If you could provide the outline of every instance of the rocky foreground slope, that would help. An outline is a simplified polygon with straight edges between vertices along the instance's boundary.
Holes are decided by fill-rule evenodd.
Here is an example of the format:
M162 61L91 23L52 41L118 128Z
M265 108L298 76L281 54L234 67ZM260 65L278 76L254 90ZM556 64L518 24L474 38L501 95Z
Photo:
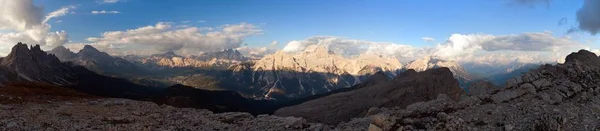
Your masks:
M371 108L369 112L372 123L369 128L380 130L494 130L600 130L600 84L600 58L595 54L584 50L568 55L564 64L552 65L544 65L519 77L509 80L506 87L494 90L489 93L474 95L457 102L444 95L440 95L436 100L409 105L406 109L396 108Z
M435 99L438 94L448 94L457 101L464 92L459 86L458 82L454 79L451 71L447 68L438 68L421 72L417 72L413 70L406 71L400 74L393 79L387 82L344 92L334 94L320 98L308 101L298 105L281 108L275 112L276 115L285 116L292 116L303 117L313 122L318 122L332 124L336 124L343 121L349 121L351 118L365 115L369 108L374 107L404 107L415 102L426 101Z
M12 104L0 104L0 130L11 130L15 131L20 130L293 130L310 129L319 130L326 127L322 124L313 124L307 123L305 119L294 117L280 117L265 115L253 116L248 113L226 113L216 114L204 109L182 108L177 108L169 106L159 106L153 103L128 100L124 99L96 99L98 100L80 101L66 101L54 102L50 101L42 104L38 103Z

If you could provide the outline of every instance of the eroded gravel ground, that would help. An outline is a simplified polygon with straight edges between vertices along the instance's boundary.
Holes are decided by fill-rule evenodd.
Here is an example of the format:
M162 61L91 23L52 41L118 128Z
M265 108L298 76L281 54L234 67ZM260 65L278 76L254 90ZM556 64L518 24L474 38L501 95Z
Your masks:
M247 113L226 113L214 114L208 110L187 108L177 108L164 105L160 106L150 102L136 101L124 99L114 99L85 100L81 100L64 102L52 102L45 104L36 103L14 104L6 104L0 105L0 130L7 130L11 131L22 130L241 130L245 131L256 130L327 130L330 128L321 124L307 123L305 119L293 117L281 117L266 115L260 115L255 117Z

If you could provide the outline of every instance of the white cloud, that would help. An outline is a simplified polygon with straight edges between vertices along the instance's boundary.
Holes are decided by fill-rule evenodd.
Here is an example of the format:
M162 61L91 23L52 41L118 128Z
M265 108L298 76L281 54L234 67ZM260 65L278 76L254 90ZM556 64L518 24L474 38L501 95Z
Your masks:
M204 23L208 21L203 20L200 20L196 22L200 23Z
M434 38L430 37L422 37L421 39L426 42L433 42L436 40Z
M93 37L87 38L87 40L102 49L113 54L118 54L123 55L128 54L147 55L166 52L164 51L177 51L185 55L196 55L203 52L234 48L240 47L244 39L249 36L261 34L263 32L256 26L251 24L245 23L221 26L216 29L212 28L191 27L179 28L171 23L159 22L158 24L122 31L114 31L104 32L101 37ZM144 51L138 51L141 49L147 49Z
M272 41L270 45L269 43L269 46L263 47L257 47L243 46L236 48L239 51L245 56L254 57L259 58L265 55L273 53L277 51L277 45L280 43L277 41Z
M176 28L186 28L193 27L191 25L177 25Z
M424 50L418 49L413 47L409 45L404 45L386 42L377 42L358 40L337 37L323 36L318 36L316 37L311 37L304 40L294 41L289 42L282 50L286 52L294 53L298 52L303 51L310 45L323 45L327 46L329 50L333 51L334 53L343 55L349 57L356 56L362 54L369 54L380 55L399 58L399 59L412 58Z
M487 51L509 50L516 51L548 51L552 50L557 47L568 46L580 46L580 44L566 37L557 37L553 36L551 32L531 32L529 33L516 34L508 35L501 35L497 36L484 34L468 34L470 35L455 34L451 35L448 40L444 43L437 46L437 51L435 55L442 56L451 57L469 54L473 52L482 50Z
M39 44L45 49L53 48L53 47L64 44L67 40L68 34L64 31L50 32L51 25L46 22L53 18L63 16L73 12L69 10L76 8L73 6L69 6L53 11L45 16L43 14L43 7L34 5L32 0L0 0L0 30L9 30L3 33L0 33L0 54L7 54L10 50L9 48L18 42L24 42L30 44Z
M528 33L505 35L473 34L454 34L450 36L446 42L440 43L433 47L423 47L419 48L407 45L385 42L374 42L335 37L313 37L303 40L289 42L282 50L291 53L303 51L307 46L317 44L326 45L329 49L337 54L341 54L345 56L355 56L361 54L371 54L397 58L404 63L428 55L432 55L443 59L456 61L460 63L465 63L470 62L506 64L516 61L523 63L556 62L561 60L571 52L587 47L566 37L559 37L553 36L551 32L531 32Z
M52 12L48 14L42 22L43 23L48 23L46 22L52 18L58 17L66 15L70 13L76 13L70 10L77 8L74 6L66 6L68 7L64 7L58 10Z
M116 11L108 11L102 10L100 11L92 11L91 13L95 15L100 14L118 14L122 12Z
M43 11L43 7L33 5L33 0L0 0L0 17L0 29L16 30L21 31L32 28L34 26L38 26L41 24L44 17L42 13Z
M104 4L113 4L118 2L122 2L125 0L102 0L98 1L99 3Z

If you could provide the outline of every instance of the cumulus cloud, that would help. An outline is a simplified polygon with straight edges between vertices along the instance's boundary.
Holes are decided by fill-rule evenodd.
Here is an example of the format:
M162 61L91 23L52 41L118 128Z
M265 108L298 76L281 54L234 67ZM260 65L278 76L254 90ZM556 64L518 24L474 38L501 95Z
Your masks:
M11 0L0 0L0 17L0 29L17 30L22 31L33 27L34 26L38 26L41 24L43 17L42 11L43 13L43 8L38 6L33 5L33 0L17 0L19 1Z
M432 47L415 47L407 45L385 42L377 42L358 40L336 37L325 37L321 36L308 38L304 40L292 41L288 43L282 50L286 52L293 53L302 52L310 45L323 45L337 54L341 54L347 57L356 56L362 54L368 54L379 55L398 58L403 63L426 56L431 55L448 60L453 60L462 63L472 62L487 63L502 63L507 64L516 61L523 63L556 62L572 51L585 48L585 46L565 37L559 37L553 36L551 32L532 32L528 33L505 35L473 34L454 34L449 37L447 41L438 44Z
M464 55L483 50L486 51L503 51L501 50L510 51L550 51L558 47L569 46L579 46L580 44L566 37L556 37L550 32L531 32L527 33L506 35L499 35L499 36L484 34L470 34L466 35L460 34L452 34L445 43L440 44L436 47L437 51L433 54L440 56L447 57L452 57Z
M50 19L66 15L73 12L71 10L75 8L74 6L67 6L52 12L46 15L43 15L43 7L34 5L32 0L0 0L0 24L0 30L8 30L4 33L0 33L0 54L6 54L11 50L9 48L18 42L23 42L31 44L38 44L42 46L42 48L48 49L63 44L67 41L68 34L64 31L50 32L51 25L46 22Z
M430 37L422 37L421 39L426 42L433 42L436 40L434 38Z
M600 15L597 14L600 14L600 1L596 0L584 0L583 8L582 6L576 13L577 19L579 26L578 26L580 30L590 32L592 35L596 35L600 30Z
M421 51L421 49L417 49L411 46L392 43L386 42L373 42L371 41L357 40L337 37L325 36L318 36L314 37L311 37L304 40L292 41L286 44L286 46L281 50L290 53L295 53L303 51L310 45L322 45L326 46L330 50L337 54L340 54L349 57L357 56L361 54L365 54L382 55L391 57L404 58L412 58Z
M100 11L92 11L91 13L95 15L100 14L118 14L122 12L116 11L110 11L102 10Z
M182 54L195 55L204 52L235 48L240 47L246 37L261 34L262 30L257 26L246 23L227 25L215 28L209 27L202 28L198 27L191 27L177 28L177 25L173 25L173 23L159 22L158 24L122 31L114 31L104 32L101 37L93 37L87 38L88 41L107 50L109 52L124 52L121 55L129 54L146 55L166 52L167 51L176 51ZM147 51L139 52L140 46L144 47Z
M240 51L244 56L256 58L260 58L265 55L274 53L275 52L278 50L277 47L279 43L278 41L272 41L270 45L269 43L269 46L262 47L258 47L242 46L238 48L236 48L236 50Z

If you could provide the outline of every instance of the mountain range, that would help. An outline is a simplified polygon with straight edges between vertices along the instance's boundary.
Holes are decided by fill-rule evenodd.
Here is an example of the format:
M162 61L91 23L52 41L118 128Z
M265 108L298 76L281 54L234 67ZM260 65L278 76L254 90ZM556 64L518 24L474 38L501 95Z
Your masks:
M131 62L119 57L114 57L104 52L102 52L93 47L89 45L85 45L81 50L76 53L74 53L62 46L59 46L49 51L48 53L53 54L63 62L70 62L77 65L83 66L98 73L103 74L109 75L124 76L128 77L149 75L150 71L144 68L139 67Z
M396 59L373 56L361 55L354 59L342 57L331 52L325 46L319 45L313 45L308 47L302 52L294 54L280 51L273 54L264 56L262 59L255 61L251 67L241 68L237 68L239 73L239 69L251 69L248 73L252 75L254 81L258 81L260 87L267 92L264 96L269 97L275 94L299 94L296 96L302 96L313 95L331 91L336 89L349 87L359 83L364 80L369 76L377 72L382 71L393 76L402 69L402 65Z
M247 105L255 105L259 104L272 105L267 101L258 101L251 99L247 99L232 91L208 91L180 85L175 85L167 87L154 87L137 84L126 79L102 75L87 69L89 67L104 67L98 69L117 67L121 65L113 63L124 59L109 56L105 53L95 50L91 45L75 54L70 54L58 51L65 49L57 48L53 50L64 56L71 56L70 61L62 62L53 54L47 53L41 50L39 45L28 47L26 44L18 43L12 49L11 53L0 61L0 82L12 84L29 83L64 87L92 95L110 97L125 98L139 100L152 101L161 104L167 104L175 106L211 108L214 112L233 111L259 112L270 111L255 109ZM107 66L101 66L106 64L115 66ZM193 100L190 104L190 96ZM93 57L95 59L84 59ZM200 98L198 95L206 96ZM230 94L228 95L219 95L221 94ZM215 103L209 103L210 100ZM186 103L184 106L180 103ZM78 65L73 63L83 64Z
M368 128L374 130L451 130L474 129L490 130L505 129L528 130L569 129L584 130L595 129L598 125L596 116L599 114L595 108L599 100L600 57L590 51L582 50L568 55L562 64L545 64L514 77L508 78L504 85L498 86L484 80L466 79L474 77L460 74L466 70L451 61L438 60L432 57L415 60L404 67L391 69L393 60L386 61L384 57L369 58L391 63L380 67L366 65L357 71L355 66L362 66L357 59L340 57L325 48L315 47L298 54L279 52L258 61L248 61L232 65L225 69L203 69L172 67L165 67L159 70L175 71L200 70L189 74L214 78L222 90L209 90L177 84L166 87L152 87L134 83L127 79L108 76L87 69L91 67L116 68L114 62L120 59L100 52L89 47L77 53L69 53L57 47L52 55L41 50L39 45L33 46L18 43L12 49L10 54L0 60L0 82L9 87L0 87L0 97L16 95L22 101L35 99L22 97L32 97L31 92L40 93L46 98L52 97L42 93L63 94L59 97L82 97L88 99L99 97L113 97L147 101L162 105L207 109L213 112L247 112L251 115L259 115L251 122L260 123L263 118L282 119L299 119L305 126L295 126L294 129L305 129L319 125L324 128L343 130ZM325 82L336 83L335 78L346 81L352 80L356 83L347 87L338 87L316 93L294 92L300 89L317 90ZM234 123L240 119L245 119L244 115L233 113L223 113L213 117L223 123ZM114 118L104 118L114 123L127 124L142 119ZM133 109L126 104L107 104L113 108ZM266 94L268 96L258 98L243 93ZM470 81L466 88L461 87L461 78ZM251 88L261 84L276 86L271 88ZM104 59L83 60L83 57L97 56ZM275 93L273 88L285 91L280 94ZM106 62L115 66L97 66ZM131 62L131 64L144 69L139 63ZM56 55L71 59L62 61ZM275 64L265 67L268 60ZM2 110L13 110L2 105ZM0 102L11 102L15 100L1 100ZM185 116L185 112L178 112L180 116ZM87 106L78 102L77 106ZM275 96L277 99L264 99ZM180 109L173 109L169 112L175 112ZM311 62L314 66L305 66ZM22 106L17 103L10 106ZM141 116L145 113L133 113ZM273 114L274 116L258 114ZM177 119L190 119L185 117Z
M232 65L241 63L247 60L239 51L231 49L227 49L225 50L205 53L198 56L181 56L171 51L169 51L163 54L157 54L149 56L140 56L130 55L123 57L130 61L139 63L144 66L148 68L183 68L187 67L198 68L214 68L225 69Z
M87 45L75 54L62 46L52 49L44 60L52 60L51 56L60 60L60 61L48 61L60 66L61 61L73 64L68 66L82 66L97 73L126 79L133 84L161 88L165 88L170 85L179 83L194 88L206 90L230 90L238 93L247 98L254 99L265 99L290 100L343 90L353 89L353 86L368 82L372 75L381 74L388 78L392 78L405 71L410 70L418 72L445 67L452 72L452 76L459 81L459 85L464 88L467 82L480 79L468 73L465 69L455 62L443 60L430 56L421 58L408 63L404 66L396 59L373 55L361 55L354 57L345 57L334 53L325 46L321 45L311 45L301 52L294 53L279 51L254 61L247 59L238 51L230 49L216 52L205 53L198 56L181 56L171 52L143 57L144 56L127 56L123 58L112 56L91 46ZM20 76L19 80L45 81L62 84L73 84L69 80L74 74L69 72L67 67L61 67L53 75L64 73L65 77L47 78L29 77L28 73L19 71L31 69L15 69L14 74L7 70L8 75ZM15 53L28 52L22 54L45 54L39 47L23 48L23 44L19 44L12 50L29 50L27 51L14 51ZM10 67L17 68L12 61L16 61L21 59L28 60L33 58L16 58L16 55L12 54L3 59L2 64ZM45 72L36 73L42 77ZM517 73L504 76L509 78ZM32 61L22 63L38 63ZM6 77L14 79L16 77Z
M406 70L412 69L418 72L430 69L445 67L449 68L455 78L459 81L459 85L464 88L472 81L486 79L497 85L501 85L507 79L520 74L523 70L508 70L493 76L481 77L476 73L470 73L458 63L437 58L433 56L427 56L410 62L404 65L396 59L377 55L362 54L354 57L347 57L336 54L328 49L326 45L311 45L302 51L293 53L281 51L266 55L259 60L252 60L245 57L237 50L229 49L213 52L209 52L196 56L182 56L170 51L163 54L144 56L127 55L122 58L110 55L99 51L92 46L86 45L81 51L74 53L61 46L48 52L56 55L60 60L74 63L85 67L100 74L104 74L128 79L136 83L146 85L158 87L165 87L177 83L201 89L214 90L230 90L235 91L248 98L263 99L281 99L286 100L305 97L330 92L338 89L351 87L362 82L377 72L383 72L386 76L391 78Z

